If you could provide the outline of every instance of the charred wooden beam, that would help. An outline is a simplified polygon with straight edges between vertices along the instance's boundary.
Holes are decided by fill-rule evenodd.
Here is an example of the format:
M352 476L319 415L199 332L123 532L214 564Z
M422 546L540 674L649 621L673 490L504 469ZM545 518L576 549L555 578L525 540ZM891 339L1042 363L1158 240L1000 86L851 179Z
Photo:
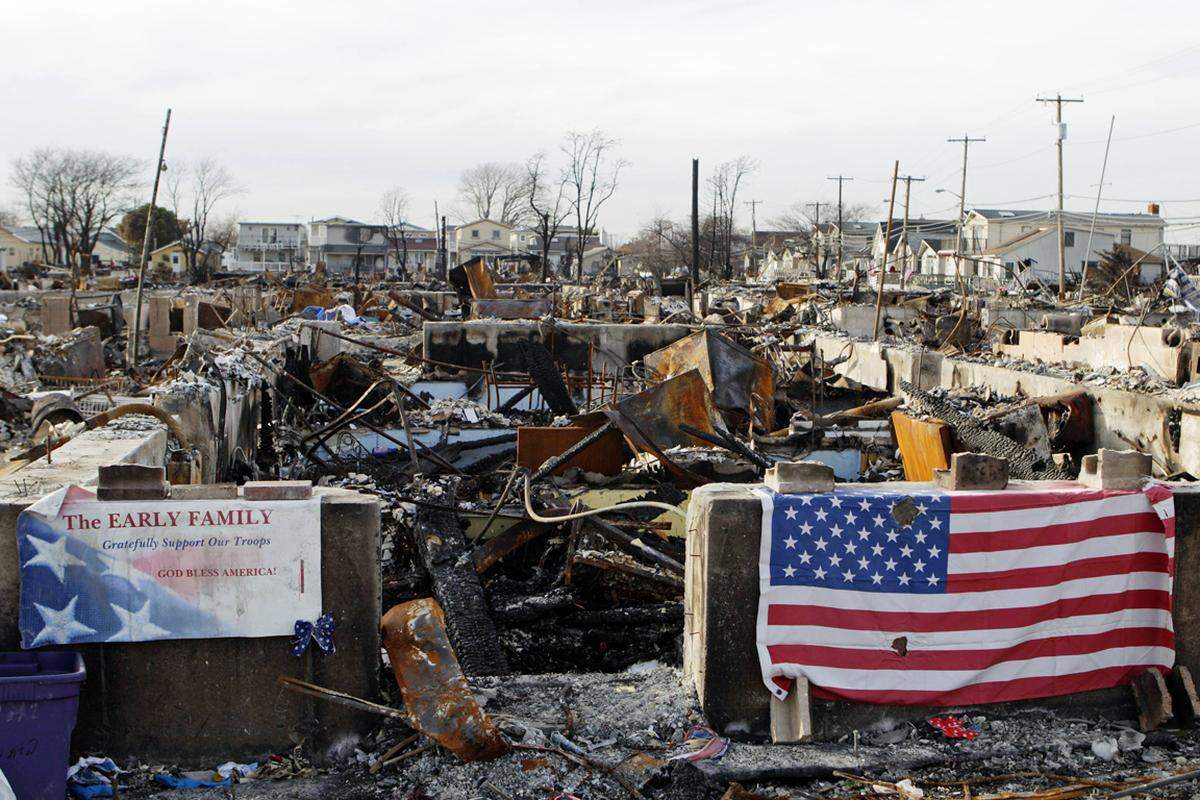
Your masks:
M464 671L469 676L507 674L509 670L466 540L455 514L448 509L421 504L417 508L414 536L419 555L430 577L434 595L444 611L448 635ZM456 502L457 481L451 480L444 498L452 507Z

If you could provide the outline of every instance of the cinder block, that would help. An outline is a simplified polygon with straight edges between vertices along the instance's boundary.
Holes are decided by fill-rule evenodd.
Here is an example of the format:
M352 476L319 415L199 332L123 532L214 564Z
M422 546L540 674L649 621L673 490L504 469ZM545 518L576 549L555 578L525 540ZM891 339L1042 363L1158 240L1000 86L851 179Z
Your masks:
M170 496L172 500L203 500L226 499L237 499L239 486L232 483L223 483L219 484L173 484L170 489Z
M1084 456L1081 462L1079 481L1090 488L1120 490L1132 490L1140 488L1145 479L1152 475L1153 462L1150 456L1135 450L1116 451L1102 447L1096 454Z
M307 480L301 481L258 481L248 482L243 485L242 490L244 499L258 501L307 499L312 496L312 482Z
M834 490L834 473L832 467L816 461L802 461L798 462L779 462L766 470L764 482L768 488L780 493L823 492L830 492Z
M165 479L165 471L163 467L137 464L114 464L99 467L98 472L97 498L103 501L164 499L168 496L169 486Z
M934 470L934 480L940 488L951 490L998 490L1006 488L1009 478L1009 463L1007 459L978 453L956 453L952 455L949 469L941 470Z

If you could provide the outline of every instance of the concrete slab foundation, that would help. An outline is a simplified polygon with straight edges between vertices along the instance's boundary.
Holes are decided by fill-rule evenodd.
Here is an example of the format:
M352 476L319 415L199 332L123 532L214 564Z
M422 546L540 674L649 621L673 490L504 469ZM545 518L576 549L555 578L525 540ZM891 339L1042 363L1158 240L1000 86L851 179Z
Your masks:
M739 738L766 740L771 736L770 697L761 677L756 646L756 622L759 591L758 561L762 506L747 484L710 484L694 490L689 503L685 593L684 671L697 688L698 698L708 720L717 731ZM887 706L812 700L811 713L814 739L831 739L887 721L916 720L932 715L936 709L913 706ZM1178 662L1194 672L1200 664L1200 588L1194 580L1176 579L1174 616ZM1192 565L1199 565L1200 487L1176 483L1176 576L1193 575ZM992 714L1028 707L1085 709L1117 719L1129 719L1134 712L1129 688L1119 688L1035 701L987 706ZM887 483L889 489L930 488L929 484Z

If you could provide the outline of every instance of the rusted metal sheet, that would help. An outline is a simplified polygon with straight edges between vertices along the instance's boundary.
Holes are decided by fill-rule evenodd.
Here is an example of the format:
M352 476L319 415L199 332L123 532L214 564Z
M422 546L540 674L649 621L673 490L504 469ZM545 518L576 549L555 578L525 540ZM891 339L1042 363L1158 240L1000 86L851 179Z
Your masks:
M774 419L774 377L770 365L747 349L710 329L705 329L645 356L644 363L656 379L663 380L693 369L698 370L712 394L715 404L726 416L732 427L739 428L751 415L763 430L772 431Z
M816 295L815 289L811 285L802 283L795 283L781 282L776 285L776 292L778 297L783 300L790 300L799 298L804 299Z
M619 418L613 420L636 444L646 449L656 448L662 450L677 446L689 446L712 447L710 443L684 433L679 428L679 423L685 423L714 436L720 423L717 407L700 371L692 369L636 394L619 400L615 409Z
M918 420L900 411L891 413L892 426L902 459L906 480L927 482L933 480L933 470L938 469L948 469L952 450L952 429L941 420Z
M559 455L582 439L594 429L582 426L545 427L524 426L517 429L517 464L534 471L549 458ZM560 474L570 468L577 467L586 471L609 475L618 474L631 455L620 431L614 429L552 472L551 474Z
M475 300L494 299L498 297L494 281L483 257L476 257L460 266L465 274L472 296Z
M553 304L550 298L519 299L513 298L490 298L488 299L476 299L472 304L471 317L478 319L487 318L510 319L538 319L553 312Z
M411 725L465 761L492 760L504 754L508 748L495 724L486 716L471 692L446 632L444 614L438 602L431 598L423 598L395 606L386 613L381 624L383 640Z

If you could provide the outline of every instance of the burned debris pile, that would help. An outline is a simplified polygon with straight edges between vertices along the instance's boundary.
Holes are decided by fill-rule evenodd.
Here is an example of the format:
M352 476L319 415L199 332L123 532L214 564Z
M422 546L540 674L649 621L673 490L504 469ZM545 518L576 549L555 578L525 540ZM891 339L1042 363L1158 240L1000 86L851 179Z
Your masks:
M951 288L889 287L870 297L866 281L801 280L706 284L677 297L649 276L603 277L588 285L542 284L515 264L496 267L476 258L439 280L344 285L267 276L181 290L152 289L139 326L127 292L49 294L0 307L0 442L10 450L3 477L17 486L68 444L122 419L166 437L166 478L173 486L297 481L374 496L381 512L381 693L360 699L332 684L281 677L281 703L301 696L375 715L375 733L340 748L270 762L296 780L333 781L347 797L758 797L1055 798L1107 796L1194 768L1200 749L1183 712L1174 728L1023 709L901 716L856 725L820 744L754 744L749 727L710 728L696 696L687 644L699 607L696 572L714 568L689 543L697 535L687 513L696 489L714 484L759 486L792 461L815 464L840 486L926 481L954 490L970 471L1001 470L997 488L1019 481L1093 481L1100 459L1131 449L1157 479L1190 480L1200 466L1193 427L1200 328L1164 294L1062 308L1037 290L980 296ZM146 771L129 770L128 797L148 792ZM896 526L909 527L918 514L912 502L893 511ZM757 596L728 600L752 621ZM142 357L127 363L136 336Z

